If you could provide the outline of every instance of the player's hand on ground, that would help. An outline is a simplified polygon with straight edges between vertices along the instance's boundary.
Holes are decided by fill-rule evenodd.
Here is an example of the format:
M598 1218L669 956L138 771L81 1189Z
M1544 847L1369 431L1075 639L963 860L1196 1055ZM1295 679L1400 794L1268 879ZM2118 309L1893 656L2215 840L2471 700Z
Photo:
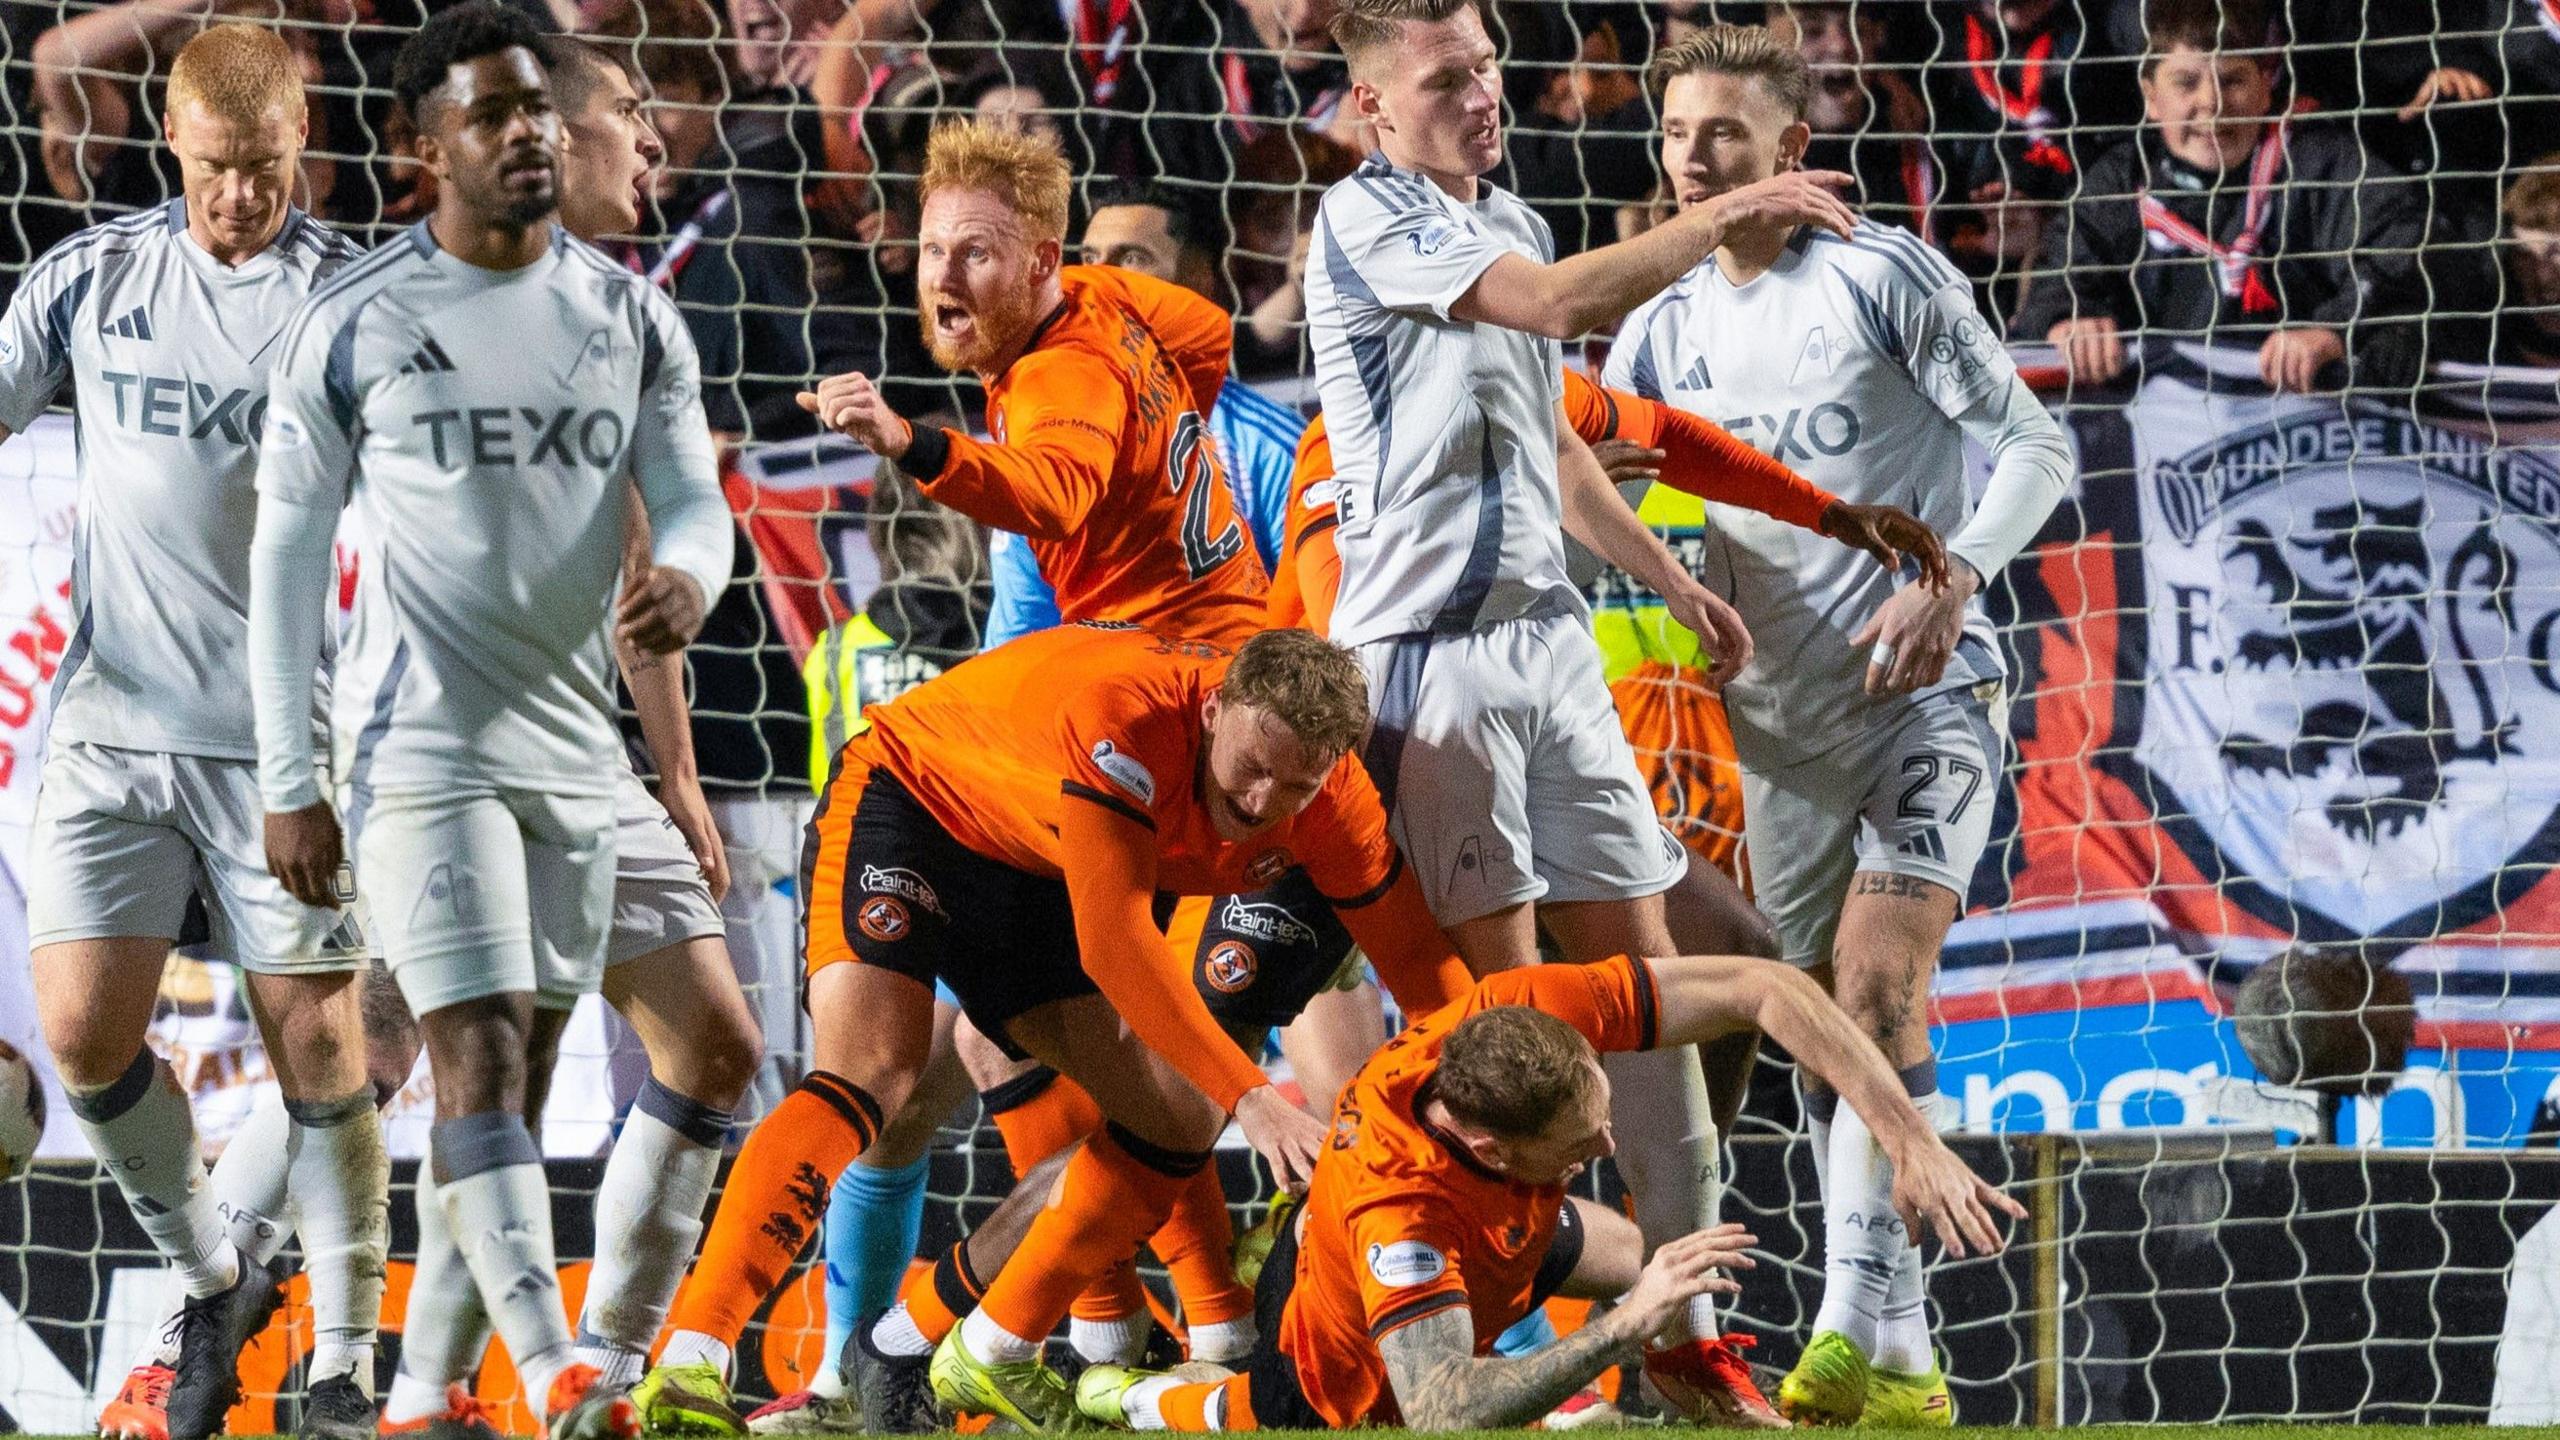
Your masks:
M1917 1244L1924 1221L1953 1257L1998 1254L2006 1245L1996 1213L2020 1220L2028 1215L2024 1205L1981 1179L1933 1133L1910 1154L1894 1157L1893 1203L1913 1243Z
M1821 514L1820 533L1872 555L1888 572L1898 572L1904 555L1912 556L1920 564L1922 582L1935 590L1949 584L1947 559L1940 537L1922 521L1897 507L1859 505L1836 501Z
M1934 590L1924 582L1907 583L1897 590L1851 640L1854 645L1874 647L1863 688L1871 695L1904 694L1938 683L1962 633L1967 603L1979 587L1979 578L1968 564L1951 563L1948 584Z
M657 797L697 861L715 905L725 899L731 880L724 842L710 812L698 779L662 777Z
M636 574L625 584L617 613L617 641L651 655L672 654L691 642L705 621L706 602L699 582L684 572L667 567L653 566Z
M1592 452L1614 486L1639 481L1651 482L1659 478L1661 464L1666 457L1666 451L1644 447L1623 439L1608 439L1592 445Z
M893 460L903 456L913 439L913 427L891 407L870 377L855 372L824 377L813 392L803 391L795 397L800 407L816 416L824 425L866 446L877 454Z
M1739 613L1727 602L1693 580L1664 593L1665 606L1673 620L1696 634L1707 657L1714 662L1704 678L1709 689L1719 688L1750 663L1755 650L1752 639Z
M2274 389L2295 393L2309 393L2317 387L2320 374L2329 364L2345 359L2345 345L2338 331L2323 327L2301 327L2276 330L2263 344L2258 356L2262 380Z
M2058 348L2072 382L2096 385L2113 381L2125 370L2123 348L2118 328L2112 317L2101 316L2064 320L2049 329L2047 339Z
M1758 1240L1740 1224L1727 1222L1664 1243L1645 1264L1634 1286L1619 1300L1609 1316L1630 1340L1644 1340L1672 1327L1691 1298L1704 1293L1739 1293L1739 1282L1726 1272L1754 1267L1746 1251Z
M1816 225L1846 238L1856 223L1855 213L1841 195L1855 183L1850 175L1828 170L1793 170L1734 190L1699 207L1713 214L1723 236L1752 231L1787 231L1804 224Z
M269 871L298 902L318 908L336 908L340 903L335 884L344 862L343 837L333 807L324 800L294 811L267 813L264 818L264 846Z
M1302 1193L1312 1176L1317 1156L1327 1135L1326 1124L1305 1110L1290 1104L1269 1084L1247 1091L1237 1104L1234 1116L1246 1139L1270 1167L1276 1182L1293 1193Z

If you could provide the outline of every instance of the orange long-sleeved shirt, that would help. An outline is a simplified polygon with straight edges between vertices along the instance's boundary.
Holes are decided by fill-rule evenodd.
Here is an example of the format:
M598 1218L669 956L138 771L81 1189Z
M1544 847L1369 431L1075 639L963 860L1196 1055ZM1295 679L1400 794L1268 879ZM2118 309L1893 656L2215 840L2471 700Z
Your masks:
M1355 757L1343 756L1306 809L1239 842L1219 837L1202 790L1207 746L1201 703L1221 682L1233 654L1220 645L1122 626L1070 624L1024 637L962 664L868 713L873 728L847 742L816 826L811 893L840 891L852 805L836 803L835 789L858 790L874 768L888 770L962 846L1007 866L1066 881L1084 967L1139 1037L1224 1106L1265 1080L1259 1068L1227 1039L1197 995L1187 954L1177 954L1153 923L1155 894L1216 895L1253 891L1293 863L1304 869L1408 1009L1445 1003L1473 983L1392 844L1380 798ZM850 952L844 936L811 925L811 967Z
M1822 512L1838 498L1708 421L1640 396L1601 387L1577 371L1565 371L1564 404L1568 423L1589 444L1617 438L1664 451L1661 482L1691 494L1760 511L1805 528L1818 530ZM1269 596L1265 622L1274 629L1295 626L1326 631L1342 565L1332 534L1339 521L1331 488L1334 471L1321 415L1301 438L1297 453L1282 557Z
M929 496L989 525L1025 535L1066 619L1126 621L1181 634L1238 642L1260 629L1267 581L1234 506L1207 419L1224 381L1233 328L1225 311L1188 290L1117 268L1076 266L1060 272L1064 303L1041 326L1028 349L988 387L987 418L992 444L949 429L921 433L905 459Z

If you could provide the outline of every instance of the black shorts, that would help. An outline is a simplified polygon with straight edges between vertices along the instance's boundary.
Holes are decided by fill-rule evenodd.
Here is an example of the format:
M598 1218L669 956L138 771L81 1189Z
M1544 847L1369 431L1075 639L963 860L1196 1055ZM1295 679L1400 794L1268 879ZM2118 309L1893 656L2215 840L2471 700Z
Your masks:
M1305 1396L1294 1361L1281 1350L1282 1321L1295 1282L1299 1249L1295 1222L1285 1228L1264 1264L1256 1288L1255 1319L1260 1338L1247 1362L1248 1394L1258 1429L1330 1429L1329 1423ZM1580 1261L1588 1234L1569 1198L1563 1205L1557 1229L1533 1279L1529 1310L1534 1311L1559 1292ZM1489 1344L1491 1337L1477 1336L1479 1344Z
M956 995L973 1025L1015 1059L1029 1058L1006 1035L1010 1020L1046 1003L1100 993L1082 966L1064 881L1033 875L979 854L962 845L886 770L874 770L863 788L849 836L845 869L845 933L859 962L909 976L930 987L938 978Z
M1213 1016L1231 1029L1274 1029L1291 1023L1340 971L1354 946L1349 932L1303 870L1292 868L1262 890L1213 898L1194 952L1194 984Z

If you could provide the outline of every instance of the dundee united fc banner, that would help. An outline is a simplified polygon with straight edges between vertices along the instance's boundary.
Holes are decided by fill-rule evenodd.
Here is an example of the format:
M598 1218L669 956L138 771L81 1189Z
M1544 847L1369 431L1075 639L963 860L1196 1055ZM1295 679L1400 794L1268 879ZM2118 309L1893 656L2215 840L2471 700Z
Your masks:
M2291 943L2352 945L2408 974L2420 1000L2422 1045L2399 1097L2351 1116L2363 1138L2501 1143L2525 1134L2559 1065L2560 909L2550 871L2560 840L2560 466L2551 377L2474 376L2458 409L2271 394L2256 381L2254 359L2185 348L2155 362L2132 401L2066 406L2082 479L2041 542L2012 567L2000 619L2019 676L2012 837L1987 858L1940 992L1968 1121L2055 1128L2259 1117L2232 1082L2250 1078L2216 1006L2214 986ZM2072 1011L2064 1046L2053 1011Z

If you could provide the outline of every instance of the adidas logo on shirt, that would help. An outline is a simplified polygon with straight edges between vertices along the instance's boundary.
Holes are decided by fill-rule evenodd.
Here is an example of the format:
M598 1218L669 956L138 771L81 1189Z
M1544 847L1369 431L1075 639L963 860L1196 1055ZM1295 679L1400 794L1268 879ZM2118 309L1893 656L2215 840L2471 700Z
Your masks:
M1933 828L1918 831L1896 847L1898 852L1943 863L1947 858L1946 851L1937 831Z
M1702 390L1710 387L1711 383L1708 370L1702 356L1694 358L1690 367L1675 383L1675 388L1681 390Z
M145 306L136 306L126 314L100 327L100 334L149 341L154 339Z
M447 373L455 371L457 367L435 339L429 334L422 346L399 369L400 374Z

